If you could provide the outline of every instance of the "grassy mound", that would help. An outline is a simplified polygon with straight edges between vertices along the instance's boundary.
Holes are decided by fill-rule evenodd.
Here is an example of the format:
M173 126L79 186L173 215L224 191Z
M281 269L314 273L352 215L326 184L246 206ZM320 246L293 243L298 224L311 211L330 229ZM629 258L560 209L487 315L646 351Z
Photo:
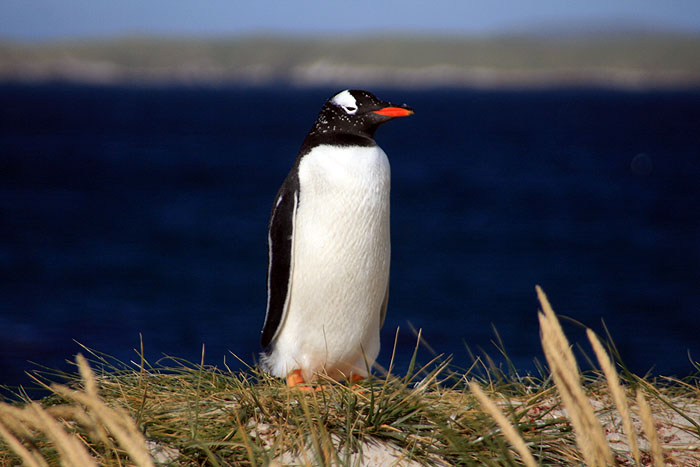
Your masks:
M0 404L0 465L13 465L21 461L30 466L57 465L269 465L537 465L607 465L696 465L700 460L700 389L697 379L643 379L624 371L621 378L595 334L588 332L601 371L581 373L556 318L543 293L538 289L542 310L540 317L542 343L549 368L541 377L523 376L512 370L504 371L478 359L467 371L455 371L446 360L437 359L422 367L415 366L415 352L409 370L401 377L389 373L351 386L325 379L320 390L304 392L286 387L283 382L251 368L241 373L172 359L170 366L152 366L142 357L140 365L124 364L86 348L90 361L79 355L76 360L79 374L35 376L52 394L42 400ZM50 382L66 378L64 384Z

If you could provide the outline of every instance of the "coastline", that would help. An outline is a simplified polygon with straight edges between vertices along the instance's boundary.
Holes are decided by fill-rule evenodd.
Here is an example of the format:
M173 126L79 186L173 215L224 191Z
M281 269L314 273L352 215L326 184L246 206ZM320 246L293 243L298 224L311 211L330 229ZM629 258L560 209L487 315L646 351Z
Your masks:
M546 38L510 36L486 38L419 38L383 37L360 39L341 39L262 37L219 39L126 38L94 41L73 41L54 43L17 43L0 41L0 82L61 82L112 85L259 85L282 84L297 86L387 86L405 88L459 87L489 89L519 88L532 89L587 86L637 90L646 89L700 88L700 36L652 35L635 35L585 36L573 38Z

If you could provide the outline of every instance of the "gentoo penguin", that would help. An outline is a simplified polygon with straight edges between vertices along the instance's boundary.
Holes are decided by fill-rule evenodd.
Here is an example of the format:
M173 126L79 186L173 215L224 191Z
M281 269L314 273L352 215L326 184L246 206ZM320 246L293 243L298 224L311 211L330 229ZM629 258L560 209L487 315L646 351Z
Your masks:
M395 118L413 115L412 109L404 105L395 106L361 90L344 90L331 97L322 108L316 121L304 140L292 169L284 181L273 203L268 234L267 308L261 339L263 350L260 363L263 369L278 377L285 377L290 387L312 383L320 373L339 380L364 378L377 357L380 346L379 331L384 321L388 298L390 254L390 166L386 154L373 139L377 127Z

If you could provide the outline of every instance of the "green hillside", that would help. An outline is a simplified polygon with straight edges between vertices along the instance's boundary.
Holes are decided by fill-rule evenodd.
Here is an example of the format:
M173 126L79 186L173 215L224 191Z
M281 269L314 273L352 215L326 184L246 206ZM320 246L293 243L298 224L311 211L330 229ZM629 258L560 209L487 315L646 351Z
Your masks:
M124 38L115 40L28 44L0 42L0 80L42 80L51 79L94 82L181 82L265 84L273 81L302 85L322 85L342 82L423 86L459 85L472 86L511 86L582 85L591 84L615 86L697 86L700 82L700 35L630 34L618 35L556 37L517 35L482 38L471 37L376 37L357 39L258 37L223 39Z

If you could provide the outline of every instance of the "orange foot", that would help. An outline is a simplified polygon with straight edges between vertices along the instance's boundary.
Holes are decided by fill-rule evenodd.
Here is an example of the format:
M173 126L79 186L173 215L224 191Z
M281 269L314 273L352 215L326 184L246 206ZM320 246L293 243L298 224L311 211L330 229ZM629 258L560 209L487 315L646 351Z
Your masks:
M366 378L363 377L355 374L351 374L349 378L349 381L354 384L354 383L358 383Z
M304 391L318 391L323 389L323 386L319 386L315 388L312 386L307 384L303 378L301 370L297 369L298 370L294 370L287 375L286 380L287 386L290 388L295 388Z

